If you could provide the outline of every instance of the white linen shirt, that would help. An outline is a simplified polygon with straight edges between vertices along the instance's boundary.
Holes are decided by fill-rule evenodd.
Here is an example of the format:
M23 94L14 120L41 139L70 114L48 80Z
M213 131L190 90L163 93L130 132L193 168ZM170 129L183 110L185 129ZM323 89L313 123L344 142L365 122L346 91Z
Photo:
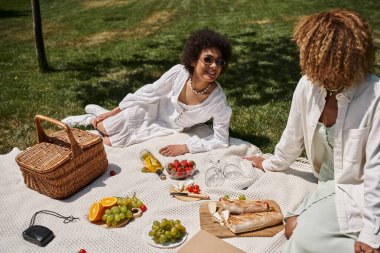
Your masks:
M126 146L149 139L153 137L171 134L176 132L180 132L197 124L206 122L212 118L213 120L213 135L203 138L193 135L186 143L189 149L190 153L197 153L230 146L229 145L229 124L232 111L223 92L222 88L218 82L217 87L213 90L206 100L199 104L195 105L186 105L179 102L178 98L190 75L183 65L177 64L165 73L154 83L145 85L133 93L128 94L119 104L119 108L125 113L126 120L132 129Z
M336 96L338 108L334 137L334 170L337 216L341 233L360 232L357 240L367 244L374 248L380 248L380 107L380 81L378 77L369 74L364 82L354 87L346 89ZM303 76L300 80L293 95L292 103L287 124L280 141L276 146L274 156L263 162L264 170L275 171L284 171L300 156L304 146L309 161L313 166L315 176L318 177L321 163L317 162L312 143L315 130L325 104L326 90L308 80L307 76Z

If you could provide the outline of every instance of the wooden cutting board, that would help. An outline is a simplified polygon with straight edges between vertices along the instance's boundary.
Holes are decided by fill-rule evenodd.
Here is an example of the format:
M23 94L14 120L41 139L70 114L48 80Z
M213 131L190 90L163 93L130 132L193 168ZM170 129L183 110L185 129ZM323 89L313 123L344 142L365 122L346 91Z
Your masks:
M174 196L173 197L186 202L198 201L202 200L202 199L194 197L191 197L185 196L176 195ZM169 193L177 192L177 190L172 187L171 187L169 191L171 192ZM189 192L187 191L182 191L185 192Z
M124 227L125 225L129 223L130 220L134 218L138 218L142 216L142 210L139 208L133 208L132 213L133 211L133 215L132 218L128 219L124 219L121 223L120 221L116 226L107 226L105 222L103 221L92 222L90 221L92 224L101 225L101 226L109 229L116 228Z
M235 234L225 226L222 227L219 223L214 223L212 219L211 214L208 208L208 201L200 204L200 225L202 229L220 238L243 237L271 237L275 235L284 229L284 225L282 223L269 227L253 231ZM281 212L279 205L275 201L269 200L262 200L268 202L270 206L273 206L276 212ZM222 208L220 202L217 202L218 210Z

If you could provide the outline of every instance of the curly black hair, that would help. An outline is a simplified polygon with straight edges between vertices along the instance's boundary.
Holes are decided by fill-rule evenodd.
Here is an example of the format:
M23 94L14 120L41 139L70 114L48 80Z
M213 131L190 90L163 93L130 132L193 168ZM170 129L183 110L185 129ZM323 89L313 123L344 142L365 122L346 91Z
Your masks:
M227 38L216 32L207 28L195 31L194 31L187 40L184 46L184 48L180 59L182 63L191 75L194 71L194 67L190 65L192 62L197 61L200 55L204 49L208 49L214 47L218 48L221 51L223 60L227 62L224 68L226 68L231 57L232 53L232 48L231 44Z

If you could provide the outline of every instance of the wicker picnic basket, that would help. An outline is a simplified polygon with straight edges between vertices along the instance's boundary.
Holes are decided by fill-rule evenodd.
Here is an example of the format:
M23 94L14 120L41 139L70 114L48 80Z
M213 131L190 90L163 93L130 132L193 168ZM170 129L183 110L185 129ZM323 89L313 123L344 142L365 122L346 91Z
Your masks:
M99 136L80 129L72 128L57 120L41 115L36 115L35 121L39 143L27 149L15 157L16 161L20 167L25 183L28 187L48 196L57 199L63 199L75 193L101 175L107 169L108 163L102 140ZM42 120L47 121L56 125L64 129L47 135L40 124Z

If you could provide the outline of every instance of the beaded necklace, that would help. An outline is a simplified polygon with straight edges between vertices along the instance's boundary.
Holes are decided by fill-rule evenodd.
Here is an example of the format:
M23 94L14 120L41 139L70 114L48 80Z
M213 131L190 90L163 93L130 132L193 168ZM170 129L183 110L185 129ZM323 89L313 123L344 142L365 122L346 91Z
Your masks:
M200 91L197 90L193 88L192 83L192 76L190 79L190 87L192 92L197 95L201 94L205 94L211 86L212 84L213 83L209 83L207 87Z

